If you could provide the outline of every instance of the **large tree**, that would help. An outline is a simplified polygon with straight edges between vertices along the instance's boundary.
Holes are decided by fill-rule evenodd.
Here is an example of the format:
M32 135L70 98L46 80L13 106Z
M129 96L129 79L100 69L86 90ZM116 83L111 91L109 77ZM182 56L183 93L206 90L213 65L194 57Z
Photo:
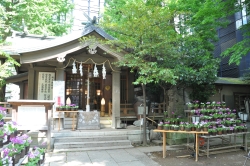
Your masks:
M1 37L3 42L9 34L10 36L11 30L18 31L24 31L33 34L39 34L59 36L67 32L71 26L72 20L71 12L73 8L72 1L68 0L0 0L0 13L1 17L0 19L2 22L3 26L0 27Z
M5 43L6 38L14 31L19 31L23 32L27 34L52 35L60 36L61 35L68 32L69 28L71 27L71 23L72 19L71 12L73 8L72 1L68 0L1 0L0 3L0 53L1 57L0 66L0 101L3 101L5 81L5 78L10 76L13 74L12 71L14 65L19 65L16 61L7 54L1 51L1 46L10 43Z
M126 49L128 53L124 57L123 61L118 62L120 66L127 66L138 73L138 77L134 83L145 85L149 83L158 83L166 90L174 85L191 86L205 85L206 84L210 85L215 82L219 59L213 59L213 42L217 40L216 27L226 24L225 13L228 3L218 0L157 0L109 0L105 9L104 18L102 25L110 34L114 36L117 40L111 41L110 44L114 44L121 49ZM146 144L144 138L143 143Z

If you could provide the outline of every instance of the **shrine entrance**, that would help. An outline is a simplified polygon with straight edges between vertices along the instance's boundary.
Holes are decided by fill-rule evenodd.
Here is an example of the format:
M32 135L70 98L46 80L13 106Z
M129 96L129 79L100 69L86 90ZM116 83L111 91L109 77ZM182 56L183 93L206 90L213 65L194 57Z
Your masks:
M89 80L89 101L90 109L91 111L96 110L100 111L101 101L102 96L103 98L102 85L103 79L99 77L92 77L91 74L86 72L86 74L84 73L82 77L80 74L73 74L70 72L66 72L66 83L65 90L66 102L69 97L71 104L75 104L80 107L79 108L79 109L86 110L87 101L88 93L88 77L90 77Z

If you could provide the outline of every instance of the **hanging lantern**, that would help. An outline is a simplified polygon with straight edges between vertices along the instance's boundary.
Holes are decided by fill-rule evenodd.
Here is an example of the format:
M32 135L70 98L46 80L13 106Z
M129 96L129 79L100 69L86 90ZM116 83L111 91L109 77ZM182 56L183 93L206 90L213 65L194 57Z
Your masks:
M96 65L96 63L94 69L93 73L94 77L99 77L99 75Z
M77 73L76 65L75 64L75 60L73 63L72 73L75 74Z
M79 67L80 75L83 76L82 63L81 63Z
M93 76L92 72L89 72L88 74L88 78L92 78Z
M106 79L106 69L104 65L104 62L103 64L102 71L103 79Z

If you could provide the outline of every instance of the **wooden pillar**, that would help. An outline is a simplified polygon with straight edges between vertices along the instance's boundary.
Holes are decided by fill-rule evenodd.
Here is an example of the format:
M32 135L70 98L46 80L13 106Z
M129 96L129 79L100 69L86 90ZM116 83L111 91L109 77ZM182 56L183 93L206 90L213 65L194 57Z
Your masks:
M28 74L28 99L34 99L35 85L35 72L33 67L31 67L30 69L29 67Z
M112 128L119 127L120 127L120 118L119 120L120 116L120 72L114 72L116 71L112 72Z

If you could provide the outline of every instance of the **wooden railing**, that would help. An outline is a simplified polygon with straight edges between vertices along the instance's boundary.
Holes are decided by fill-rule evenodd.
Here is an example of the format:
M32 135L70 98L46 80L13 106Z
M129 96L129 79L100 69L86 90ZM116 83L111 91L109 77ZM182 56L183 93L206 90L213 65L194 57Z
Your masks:
M126 103L121 103L120 106L120 110L123 115L127 115L131 113L132 112L134 112L134 108L132 103L128 103L124 104ZM112 112L112 104L113 103L109 102L109 116L111 116Z
M150 106L149 114L157 113L161 113L160 114L164 112L164 103L158 103L152 104L151 102L151 108ZM166 108L166 105L165 106Z

